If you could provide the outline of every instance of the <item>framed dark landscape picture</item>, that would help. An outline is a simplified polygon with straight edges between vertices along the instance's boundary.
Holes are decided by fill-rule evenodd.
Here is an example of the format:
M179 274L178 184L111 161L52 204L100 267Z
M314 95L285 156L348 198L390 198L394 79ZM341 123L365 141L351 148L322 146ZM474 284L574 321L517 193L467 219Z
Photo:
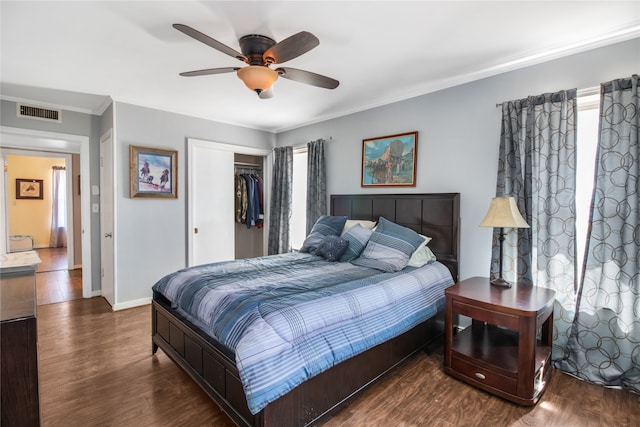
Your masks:
M16 199L34 199L43 200L43 191L44 181L37 179L16 179Z
M363 140L362 153L362 174L361 187L412 187L416 185L416 167L418 136L418 131Z
M130 198L144 197L149 198L177 198L177 151L145 147L130 145Z

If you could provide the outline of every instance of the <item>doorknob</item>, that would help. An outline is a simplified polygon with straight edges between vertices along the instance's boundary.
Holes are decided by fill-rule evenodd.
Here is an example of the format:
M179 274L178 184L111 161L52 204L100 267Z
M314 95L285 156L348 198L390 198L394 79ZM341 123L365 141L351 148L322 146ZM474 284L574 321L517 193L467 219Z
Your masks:
M194 234L197 234L198 232L198 228L196 228L198 227L194 228Z
M112 237L112 233L105 233L104 237L106 238L107 237Z

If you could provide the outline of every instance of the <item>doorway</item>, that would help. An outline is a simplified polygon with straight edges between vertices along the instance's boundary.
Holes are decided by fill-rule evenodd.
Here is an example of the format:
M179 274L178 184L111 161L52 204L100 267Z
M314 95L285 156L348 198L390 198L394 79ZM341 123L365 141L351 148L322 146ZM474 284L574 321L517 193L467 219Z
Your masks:
M75 234L78 239L73 238L74 232L73 228L69 228L68 243L68 250L77 249L80 254L77 258L82 260L81 265L75 265L73 260L67 262L67 268L74 272L73 277L68 279L76 294L78 285L81 289L81 297L88 298L93 296L91 274L91 237L89 183L89 138L85 136L56 133L26 129L5 127L0 127L0 131L3 143L2 154L3 164L6 165L6 154L13 152L24 153L44 152L50 155L69 158L69 167L74 161L73 169L77 171L79 176L72 187L70 180L67 185L67 192L71 193L74 189L80 198L75 211L66 211L69 218L76 217L80 219L81 224ZM0 252L4 253L9 250L9 224L6 220L8 209L8 189L10 184L6 172L0 175L0 210L3 214L0 226ZM78 242L73 248L74 239ZM79 156L72 158L72 153ZM56 282L60 283L59 278L55 278Z
M9 243L9 251L14 252L31 249L35 250L41 260L36 269L36 304L40 305L82 298L81 245L81 228L79 211L80 199L78 190L79 180L73 178L79 175L79 154L53 153L22 150L3 150L3 159L7 169L6 216L8 225ZM40 194L35 194L33 199L20 194L19 182L24 182L28 184L31 180L39 184Z

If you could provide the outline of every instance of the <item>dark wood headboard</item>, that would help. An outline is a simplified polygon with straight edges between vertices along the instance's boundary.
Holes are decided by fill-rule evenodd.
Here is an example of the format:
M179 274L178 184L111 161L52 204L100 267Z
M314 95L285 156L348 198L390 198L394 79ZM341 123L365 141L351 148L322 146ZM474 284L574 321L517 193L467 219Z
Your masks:
M380 216L434 239L428 245L439 261L449 268L456 283L459 278L459 246L460 238L459 215L459 193L429 193L425 194L383 194L331 195L331 215L344 215L351 219L363 219L377 221Z

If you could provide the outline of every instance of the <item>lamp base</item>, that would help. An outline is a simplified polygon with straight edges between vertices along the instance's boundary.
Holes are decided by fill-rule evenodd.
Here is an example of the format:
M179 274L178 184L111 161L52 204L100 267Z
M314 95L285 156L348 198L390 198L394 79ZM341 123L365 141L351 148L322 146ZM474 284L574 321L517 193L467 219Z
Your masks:
M490 283L491 285L504 288L511 288L512 286L512 284L501 277L491 280Z

